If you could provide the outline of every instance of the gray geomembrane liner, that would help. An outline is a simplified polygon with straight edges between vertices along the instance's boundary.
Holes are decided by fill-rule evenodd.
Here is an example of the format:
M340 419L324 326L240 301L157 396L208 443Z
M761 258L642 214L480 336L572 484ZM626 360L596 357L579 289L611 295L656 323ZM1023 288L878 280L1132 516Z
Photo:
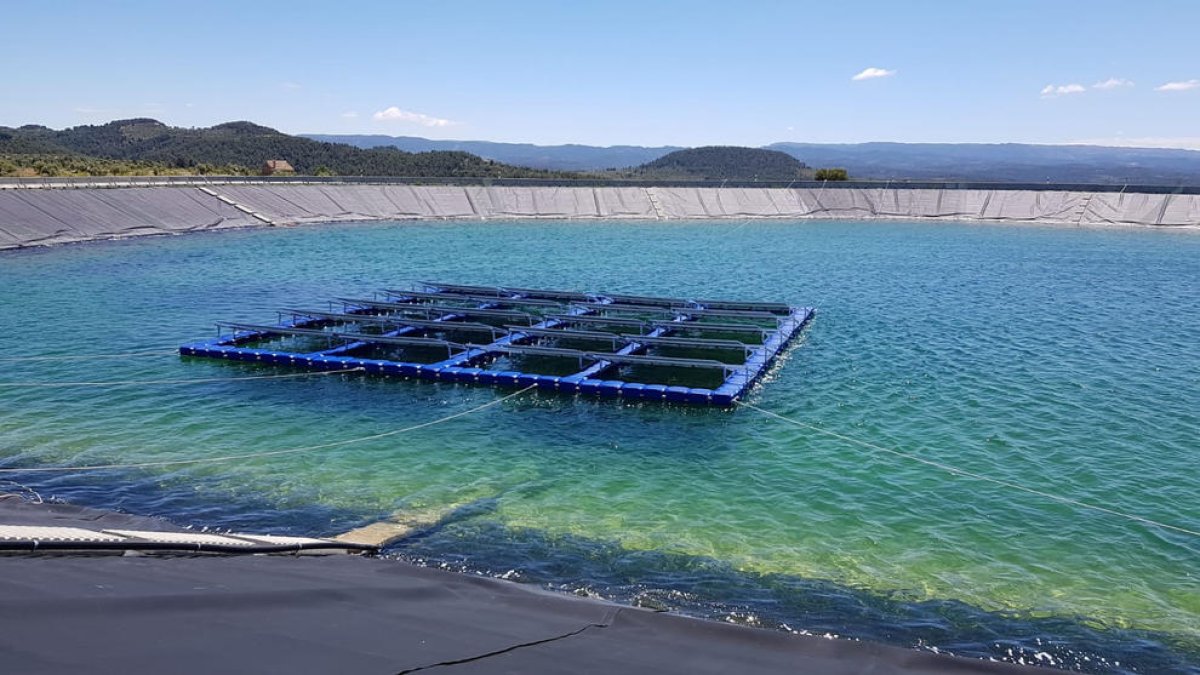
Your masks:
M193 187L177 188L71 189L12 189L0 191L0 248L20 246L53 244L120 237L254 226L263 224L251 216Z
M426 219L732 219L755 218L800 219L928 219L1085 225L1200 226L1200 195L1101 191L1000 189L763 187L493 186L375 184L214 184L205 187L173 186L0 189L0 248L215 229L341 221Z

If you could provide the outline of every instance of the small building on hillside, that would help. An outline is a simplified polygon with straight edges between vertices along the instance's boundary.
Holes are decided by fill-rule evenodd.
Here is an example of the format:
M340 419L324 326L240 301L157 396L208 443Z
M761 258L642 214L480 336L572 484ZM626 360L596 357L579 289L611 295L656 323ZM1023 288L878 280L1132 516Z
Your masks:
M295 175L295 170L289 162L285 160L274 159L265 161L261 170L262 175L268 176L273 175Z

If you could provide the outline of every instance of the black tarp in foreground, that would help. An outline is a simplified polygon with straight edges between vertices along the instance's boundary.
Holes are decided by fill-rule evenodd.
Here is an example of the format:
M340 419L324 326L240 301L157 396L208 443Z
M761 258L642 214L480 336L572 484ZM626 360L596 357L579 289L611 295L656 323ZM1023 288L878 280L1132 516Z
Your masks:
M686 618L541 591L509 582L417 567L395 561L349 556L150 556L24 554L0 557L0 673L197 673L464 672L487 673L1016 673L1032 669L866 643L809 637ZM84 527L169 527L160 521L67 506L40 506L0 497L0 524L74 525Z

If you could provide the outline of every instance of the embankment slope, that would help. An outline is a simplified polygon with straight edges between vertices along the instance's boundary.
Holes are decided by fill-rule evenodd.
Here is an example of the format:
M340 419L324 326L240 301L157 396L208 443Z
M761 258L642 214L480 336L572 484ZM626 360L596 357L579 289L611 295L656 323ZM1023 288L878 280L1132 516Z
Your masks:
M905 187L720 187L412 185L391 183L302 183L296 182L120 187L8 187L0 190L0 249L142 235L257 226L346 221L422 219L748 219L922 219L1053 224L1200 227L1200 195L1046 189L1042 190Z

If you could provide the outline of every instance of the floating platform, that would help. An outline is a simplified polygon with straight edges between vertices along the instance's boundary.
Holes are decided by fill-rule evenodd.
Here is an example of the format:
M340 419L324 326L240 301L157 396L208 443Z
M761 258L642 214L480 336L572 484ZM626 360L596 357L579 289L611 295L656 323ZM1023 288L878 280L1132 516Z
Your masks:
M362 369L372 374L496 386L527 387L616 398L730 406L752 386L813 317L814 309L781 303L708 300L420 282L418 289L383 289L370 298L336 298L324 309L281 309L276 324L219 322L217 338L180 346L181 355L277 364L314 370Z

